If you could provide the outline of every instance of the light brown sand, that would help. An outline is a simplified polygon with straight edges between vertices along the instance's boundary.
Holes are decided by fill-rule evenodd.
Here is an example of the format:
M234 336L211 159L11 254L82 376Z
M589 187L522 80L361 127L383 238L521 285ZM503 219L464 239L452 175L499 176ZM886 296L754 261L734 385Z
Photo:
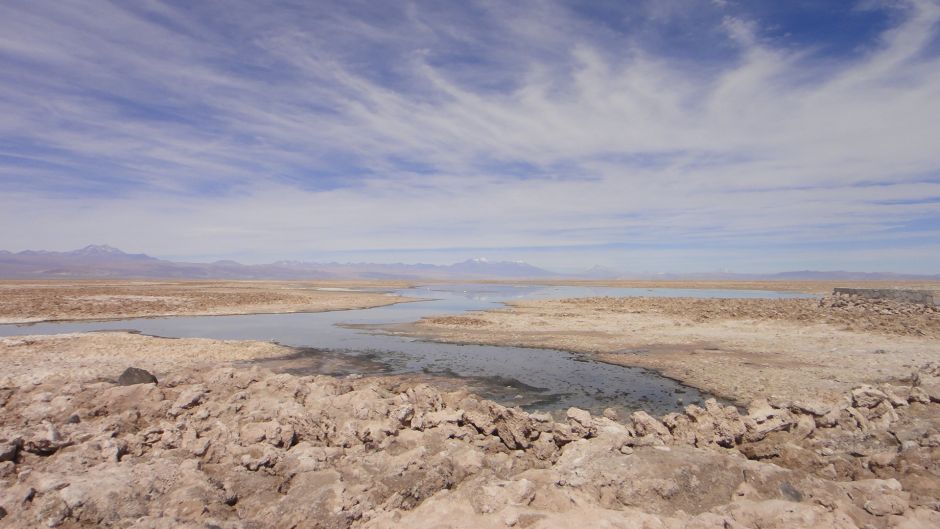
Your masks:
M683 298L595 298L583 300L517 302L504 309L463 316L428 318L414 325L392 327L392 332L401 332L439 341L556 348L591 354L597 359L622 365L652 368L679 381L741 403L767 395L831 395L843 392L857 384L900 379L909 375L911 369L928 361L940 361L940 313L919 316L841 312L830 309L811 310L815 300L698 300ZM921 318L919 325L906 333L905 319Z
M293 349L272 343L252 341L225 341L193 338L183 339L160 338L122 332L95 332L87 333L9 337L0 339L0 361L4 367L0 375L0 386L9 387L28 385L56 377L72 381L112 380L117 378L125 368L132 366L149 370L159 378L170 372L182 373L211 368L229 362L274 358L291 354Z
M578 280L564 279L562 280L540 280L537 284L572 286L602 286L628 288L663 288L686 289L726 289L800 292L814 294L829 294L835 287L858 288L894 288L940 290L940 281L907 280L897 281L817 280L757 280L751 281L729 280L695 280L687 279L653 280L612 279ZM499 280L501 281L477 281L483 283L504 283L517 284L517 281Z
M1 281L0 286L0 323L21 323L54 320L107 319L156 316L307 312L315 312L375 307L409 300L379 292L364 292L349 290L357 288L400 288L408 285L400 282L309 282L233 281Z

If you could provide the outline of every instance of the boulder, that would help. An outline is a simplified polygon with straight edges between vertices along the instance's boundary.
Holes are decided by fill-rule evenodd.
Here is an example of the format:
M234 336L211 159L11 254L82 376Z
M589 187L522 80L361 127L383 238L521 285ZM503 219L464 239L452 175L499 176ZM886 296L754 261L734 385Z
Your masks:
M129 367L117 378L117 384L123 386L139 384L157 384L158 382L157 378L152 374L146 370L134 367Z
M777 431L787 430L796 423L796 418L787 409L779 409L773 408L766 400L760 399L751 403L748 407L748 415L744 420L747 432L744 436L744 441L755 442L764 439L769 433Z
M0 462L11 461L15 461L18 453L22 446L22 438L15 438L11 440L0 441Z

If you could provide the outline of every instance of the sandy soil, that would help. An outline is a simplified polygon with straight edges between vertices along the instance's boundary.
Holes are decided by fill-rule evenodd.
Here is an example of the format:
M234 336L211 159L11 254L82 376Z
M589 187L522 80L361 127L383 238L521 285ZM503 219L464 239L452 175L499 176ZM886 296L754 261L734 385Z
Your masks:
M556 348L591 354L601 360L623 365L651 368L682 382L742 404L758 397L773 395L811 395L822 398L839 394L857 384L897 380L907 377L913 367L929 361L940 361L940 311L889 302L867 303L846 303L830 300L734 300L671 298L591 298L587 299L516 302L505 309L454 317L430 317L416 324L393 327L392 332L402 332L440 341Z
M0 281L0 323L21 323L54 320L105 319L156 316L310 312L365 308L385 305L408 300L378 292L359 292L349 290L357 288L401 288L408 285L401 282L335 282L171 281L79 281L71 282L49 281Z
M252 341L225 341L206 339L168 339L123 332L96 332L72 334L21 336L0 338L0 360L4 368L0 375L0 384L10 387L34 384L54 377L81 382L116 379L127 366L135 366L150 371L159 379L169 373L205 369L225 363L276 358L292 354L294 349L271 343Z
M829 294L835 287L856 288L894 288L940 290L940 281L866 281L800 280L750 281L728 280L565 280L540 280L538 284L578 286L602 286L632 288L716 289L728 289L789 291L816 294ZM517 283L514 281L479 281L485 283Z

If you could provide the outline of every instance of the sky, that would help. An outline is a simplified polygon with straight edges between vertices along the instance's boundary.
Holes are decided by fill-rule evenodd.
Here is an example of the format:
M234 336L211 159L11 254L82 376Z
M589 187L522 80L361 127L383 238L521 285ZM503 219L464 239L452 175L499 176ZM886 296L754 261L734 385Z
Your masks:
M381 2L232 0L108 2L104 1L6 0L0 4L0 250L69 250L95 243L172 259L257 263L281 260L451 263L473 257L522 261L566 272L598 265L625 272L769 272L803 269L940 274L940 0L735 1L723 0Z

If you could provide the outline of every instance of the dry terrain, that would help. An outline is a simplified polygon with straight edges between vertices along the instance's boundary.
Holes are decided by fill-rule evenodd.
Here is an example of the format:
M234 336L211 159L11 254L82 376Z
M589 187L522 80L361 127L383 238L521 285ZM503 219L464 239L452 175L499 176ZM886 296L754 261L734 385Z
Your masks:
M508 527L551 528L584 527L688 529L772 528L926 528L940 525L940 366L914 370L906 383L856 387L832 403L802 397L755 400L745 412L711 402L656 418L639 411L628 417L596 416L572 407L563 421L500 406L461 391L442 392L427 385L390 378L301 377L243 365L244 360L282 355L285 349L266 343L154 338L118 333L0 339L0 362L13 367L0 378L0 526L14 528L54 527L181 528L501 528ZM157 381L118 378L125 365L146 366L158 374Z
M401 282L354 282L196 281L1 281L0 286L0 323L20 323L55 320L105 319L155 316L309 312L364 308L385 305L407 300L379 292L363 292L351 290L357 288L402 288L408 285Z
M655 369L674 379L743 404L754 398L771 395L813 395L823 398L840 394L856 384L898 380L908 376L911 369L926 362L940 361L940 311L935 308L889 302L866 302L828 297L821 299L779 299L601 298L516 302L504 309L461 316L426 318L415 325L397 326L393 330L442 341L556 348L586 353L608 362Z
M426 320L405 330L448 340L559 347L584 352L612 362L650 367L745 405L723 407L713 400L656 418L640 411L623 417L608 409L602 417L571 407L562 421L485 401L448 381L444 389L426 384L424 377L297 376L263 369L296 351L265 342L158 338L118 332L0 338L0 527L200 528L565 528L574 526L637 529L839 528L910 529L940 527L940 380L938 312L917 306L843 298L815 300L590 299L517 303L505 310ZM68 296L128 296L116 306L72 311L101 317L116 309L138 314L166 310L146 305L148 296L198 300L188 310L228 313L254 307L292 306L313 284L210 283L186 290L193 283L131 284L96 283L33 292L35 302L21 290L48 286L3 285L20 296L19 308L69 306ZM5 313L12 319L25 317L14 308ZM125 374L127 366L148 370Z
M876 289L891 288L940 290L940 281L920 280L870 280L866 281L848 280L724 280L678 279L659 280L603 279L577 280L566 279L562 280L539 280L538 284L566 286L640 288L703 289L725 289L802 292L813 294L829 294L835 287L858 288L872 288ZM517 283L516 281L502 280L476 281L483 283Z

